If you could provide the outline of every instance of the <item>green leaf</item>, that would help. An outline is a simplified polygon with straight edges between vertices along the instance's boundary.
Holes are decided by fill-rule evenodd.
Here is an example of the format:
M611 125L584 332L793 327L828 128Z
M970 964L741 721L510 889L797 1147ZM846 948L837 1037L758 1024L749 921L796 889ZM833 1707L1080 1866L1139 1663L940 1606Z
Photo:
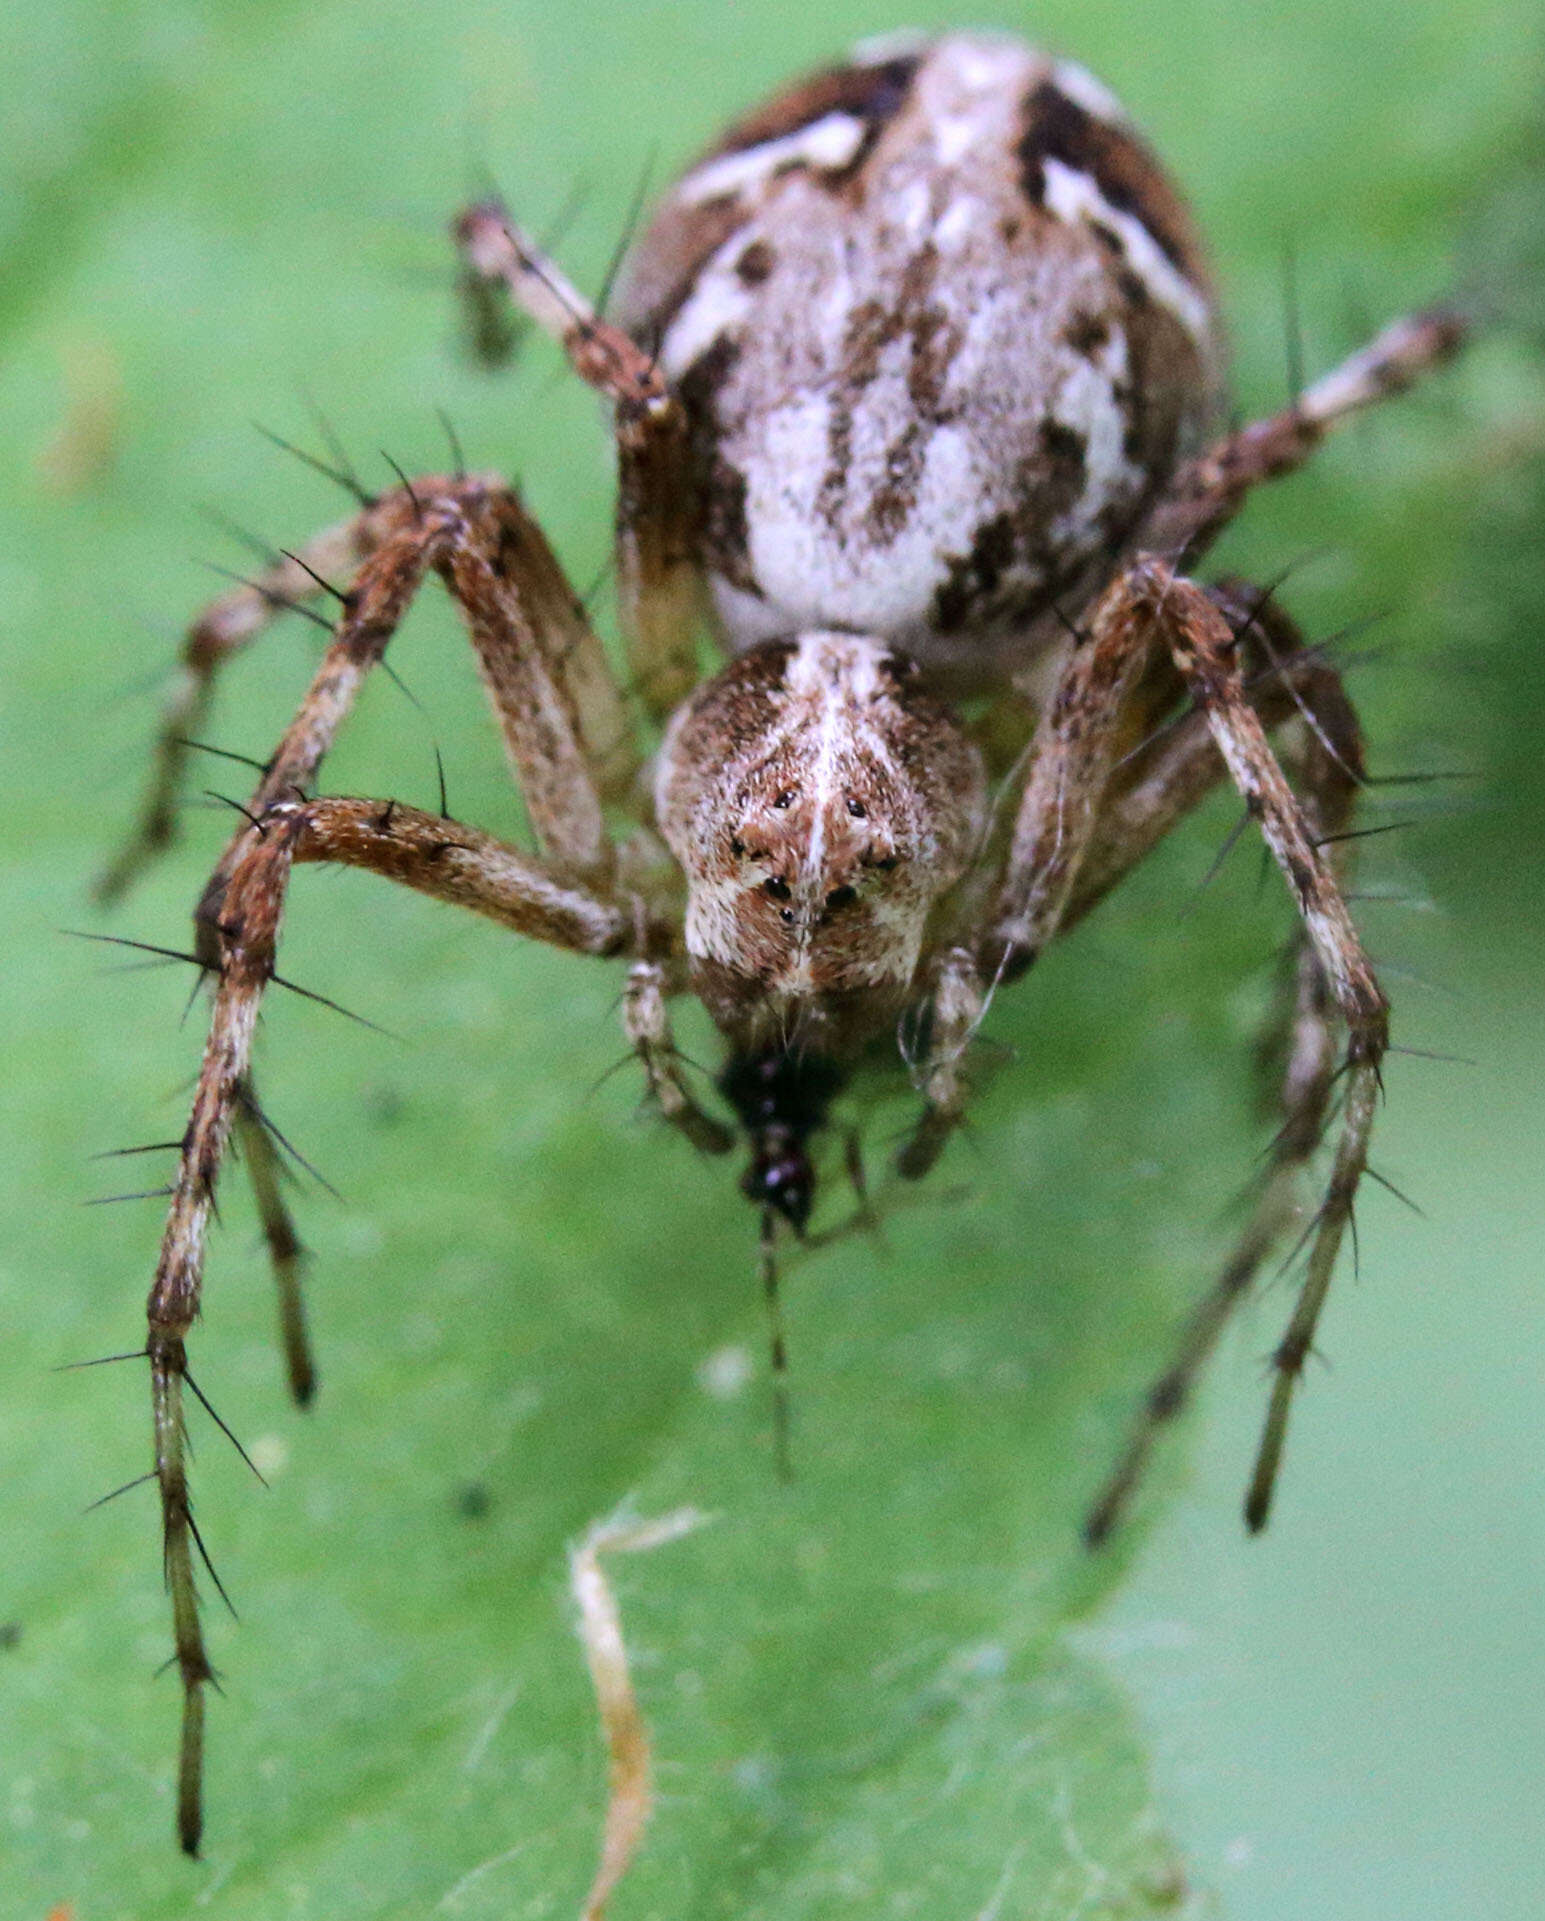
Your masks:
M582 285L598 282L641 167L682 159L734 108L883 18L863 8L794 24L771 7L644 9L80 0L0 25L7 159L0 473L7 953L0 981L5 1246L4 1528L0 1889L7 1915L280 1917L570 1915L594 1864L605 1768L565 1586L565 1544L627 1497L645 1514L690 1501L717 1524L616 1570L661 1787L644 1854L613 1906L626 1916L1153 1916L1190 1903L1131 1704L1079 1627L1127 1574L1138 1530L1091 1560L1077 1523L1179 1315L1227 1244L1219 1212L1251 1167L1248 1035L1285 910L1243 856L1194 896L1232 812L1207 813L992 1015L1003 1058L968 1141L876 1242L855 1235L790 1271L796 1480L774 1478L751 1219L728 1172L636 1120L614 1015L618 970L535 950L354 875L300 875L284 971L402 1034L395 1045L293 1001L270 1009L261 1060L269 1111L348 1198L299 1196L324 1388L312 1415L285 1405L252 1212L231 1177L193 1355L199 1381L269 1475L265 1492L197 1416L199 1516L242 1623L216 1617L207 1860L182 1862L170 1836L176 1695L151 1489L75 1517L148 1459L143 1367L48 1370L139 1344L159 1206L79 1207L96 1194L160 1182L87 1154L178 1134L200 1038L182 970L103 974L103 951L59 939L127 818L177 624L214 586L192 557L243 564L202 503L288 545L345 505L246 423L314 444L309 392L372 478L441 462L440 405L478 463L518 472L578 583L604 564L611 484L597 410L539 346L510 381L482 381L454 355L445 220L492 169L536 229L586 180L591 198L563 253ZM1444 289L1453 210L1520 169L1497 130L1523 126L1533 101L1522 5L1476 10L1461 41L1439 0L1414 0L1396 42L1374 5L1250 21L1181 3L1157 30L1126 9L1043 8L1035 27L1116 83L1195 192L1239 326L1238 389L1250 408L1280 401L1279 240L1293 228L1312 362L1322 366L1374 320ZM1493 481L1474 453L1489 428L1543 418L1537 362L1501 345L1346 443L1246 521L1229 557L1261 575L1330 540L1338 557L1293 584L1293 606L1319 632L1398 597L1412 658L1447 645L1460 581L1522 634L1528 597L1482 578L1453 503ZM457 815L517 835L521 822L455 621L426 599L392 656L424 712L373 684L327 772L332 787L433 804L438 743ZM231 669L212 734L223 747L264 754L305 683L314 634L292 622ZM172 946L227 823L217 808L107 927ZM1369 693L1386 765L1445 721L1430 678ZM1464 740L1522 764L1493 699L1460 723ZM1491 260L1521 258L1517 198L1502 198ZM875 1161L904 1110L887 1104L866 1123ZM1150 1518L1174 1495L1173 1449L1144 1500ZM239 795L239 770L211 760L199 783Z

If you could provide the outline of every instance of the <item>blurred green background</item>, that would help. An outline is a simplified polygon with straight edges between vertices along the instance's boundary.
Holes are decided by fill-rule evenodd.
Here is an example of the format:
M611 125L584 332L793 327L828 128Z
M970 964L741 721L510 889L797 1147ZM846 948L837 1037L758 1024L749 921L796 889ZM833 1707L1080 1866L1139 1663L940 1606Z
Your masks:
M1165 1452L1133 1530L1091 1564L1075 1526L1170 1330L1226 1245L1230 1205L1264 1136L1251 1107L1248 1042L1286 912L1247 847L1197 891L1235 812L1211 809L992 1015L1005 1055L969 1142L877 1247L856 1240L801 1265L789 1285L800 1480L771 1477L748 1219L729 1174L634 1120L635 1086L614 1075L616 971L537 951L355 875L298 878L285 968L402 1035L390 1043L294 1001L271 1008L263 1054L270 1110L349 1197L300 1196L324 1386L314 1417L284 1405L251 1209L232 1180L194 1355L199 1378L271 1471L262 1492L207 1426L198 1434L201 1517L243 1623L210 1617L227 1693L213 1704L207 1861L184 1863L170 1840L175 1701L149 1494L77 1517L146 1458L145 1385L133 1366L51 1374L58 1363L135 1346L160 1209L80 1205L130 1182L88 1153L176 1133L200 1037L179 976L116 972L56 930L91 925L172 945L227 819L190 807L185 844L109 923L93 921L85 889L126 822L179 622L242 557L204 507L289 544L339 511L336 497L247 424L313 442L310 394L371 476L442 461L441 406L478 462L516 472L580 584L605 563L610 475L597 412L540 347L509 380L480 379L456 356L443 223L491 170L537 230L585 190L561 253L582 286L598 283L643 166L675 166L734 108L897 17L877 6L661 5L69 0L0 19L0 645L4 646L3 1383L0 1387L0 1908L18 1921L214 1914L304 1921L574 1914L592 1864L604 1769L564 1592L563 1544L621 1499L713 1509L715 1527L618 1572L660 1760L661 1800L644 1858L613 1909L627 1917L1226 1915L1245 1921L1524 1921L1545 1911L1545 1457L1539 1248L1545 1232L1539 617L1545 537L1545 97L1533 0L1235 6L981 5L936 20L1007 24L1084 61L1122 92L1191 192L1215 251L1246 409L1279 405L1286 383L1281 260L1291 246L1311 371L1393 312L1461 284L1494 328L1452 375L1340 439L1309 474L1255 502L1223 558L1265 578L1296 562L1288 602L1313 634L1384 616L1349 647L1377 771L1454 770L1471 778L1376 797L1361 887L1404 1044L1474 1063L1395 1058L1375 1161L1426 1213L1374 1192L1360 1214L1362 1269L1335 1292L1268 1537L1247 1543L1236 1518L1285 1286L1240 1317L1185 1442ZM375 684L327 772L332 787L433 803L437 741L457 814L508 834L520 825L455 623L430 594L392 656L425 712ZM290 621L227 677L213 737L261 755L305 682L316 634Z

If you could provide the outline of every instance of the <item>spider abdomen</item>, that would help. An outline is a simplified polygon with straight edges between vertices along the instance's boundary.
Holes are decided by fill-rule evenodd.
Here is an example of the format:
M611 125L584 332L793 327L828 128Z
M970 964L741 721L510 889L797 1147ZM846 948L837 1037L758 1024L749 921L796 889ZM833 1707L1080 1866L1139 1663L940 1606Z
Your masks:
M836 628L877 635L960 679L987 678L1034 655L1055 602L1074 601L1106 575L1179 459L1196 447L1214 412L1219 352L1206 272L1186 209L1117 106L1087 74L1004 37L959 35L861 49L849 64L805 81L740 122L674 186L628 266L621 318L652 346L690 413L701 502L701 554L725 640L736 649L791 632Z

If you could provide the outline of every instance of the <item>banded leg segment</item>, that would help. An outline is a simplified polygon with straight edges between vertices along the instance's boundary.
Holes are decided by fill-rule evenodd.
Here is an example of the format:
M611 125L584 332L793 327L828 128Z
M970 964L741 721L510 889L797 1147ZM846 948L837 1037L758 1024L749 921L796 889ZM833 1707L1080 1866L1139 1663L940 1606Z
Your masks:
M172 687L165 699L154 746L150 777L128 840L94 883L97 900L108 905L122 896L147 865L176 840L178 811L190 746L204 732L220 667L263 633L281 613L304 607L324 591L318 580L349 579L378 542L376 509L370 508L352 519L329 528L306 544L294 559L277 553L256 575L206 607L188 630Z
M252 814L307 792L371 669L378 664L429 569L439 571L463 611L486 688L543 850L570 871L605 882L614 861L602 804L627 786L635 766L630 731L604 655L544 538L514 493L490 477L427 476L392 491L353 521L212 609L196 627L201 676L192 683L205 701L219 660L257 633L281 598L320 591L330 572L347 581L338 627L297 713L268 763L249 806ZM315 1373L305 1337L298 1271L299 1243L277 1185L273 1154L249 1079L250 1102L234 1120L261 1214L279 1294L282 1332L292 1392L303 1403L314 1389ZM244 826L232 839L205 889L195 917L198 955L212 970L219 965L217 926L227 885L248 831ZM185 752L168 721L157 762L156 792L169 796ZM130 873L156 842L156 832L142 829L120 867ZM351 549L367 555L356 571L341 568Z
M958 949L948 954L931 998L932 1036L922 1075L926 1105L898 1157L898 1173L914 1179L927 1172L964 1116L967 1093L963 1060L993 984L1022 974L1057 932L1098 822L1101 799L1126 730L1127 713L1153 655L1151 621L1120 578L1098 601L1086 632L1066 654L1061 674L1035 729L998 880L978 914L979 925L963 931Z
M1245 1506L1246 1524L1256 1532L1267 1520L1295 1385L1307 1359L1364 1168L1380 1089L1380 1064L1387 1045L1388 1009L1316 832L1281 771L1244 689L1242 650L1225 615L1207 594L1148 559L1131 570L1133 593L1147 598L1166 641L1206 720L1215 745L1295 896L1313 964L1299 984L1300 1020L1310 1055L1298 1068L1307 1077L1298 1122L1318 1124L1329 1090L1329 1076L1318 1058L1324 1025L1318 997L1326 996L1347 1029L1342 1120L1327 1192L1310 1228L1308 1267L1292 1320L1273 1356L1274 1381L1265 1427ZM1283 1185L1305 1150L1290 1126ZM1346 764L1346 757L1323 732L1313 736L1318 749ZM1339 770L1355 786L1359 765L1355 759ZM1335 789L1333 779L1321 766L1319 787Z
M309 1406L316 1394L317 1372L308 1330L300 1273L305 1252L281 1189L282 1166L249 1076L233 1126L237 1151L246 1172L258 1212L276 1288L280 1345L292 1401L301 1408Z
M1230 434L1178 469L1143 526L1133 547L1193 566L1236 514L1253 487L1303 466L1331 429L1358 412L1405 391L1456 355L1470 327L1458 309L1440 306L1396 320L1367 345L1306 389L1294 406Z
M468 908L513 930L580 953L607 955L625 951L634 936L635 917L618 901L573 882L486 835L390 801L329 800L275 803L244 834L223 894L218 926L219 970L212 1020L147 1310L157 1473L162 1499L165 1562L185 1698L179 1783L179 1838L186 1852L197 1853L201 1829L199 1780L203 1737L203 1688L212 1676L200 1625L192 1556L200 1546L189 1502L183 1428L182 1386L187 1377L185 1338L199 1310L205 1244L221 1164L234 1126L250 1109L250 1055L262 994L273 973L290 870L296 862L335 862L367 869L439 899Z
M478 288L503 287L517 306L560 343L578 376L612 403L618 456L617 543L619 606L635 686L651 715L662 720L686 697L698 679L696 642L703 588L697 558L700 506L686 414L653 361L627 334L598 316L591 305L496 202L471 207L455 224L455 236L470 277Z
M1275 1247L1302 1221L1305 1171L1323 1139L1337 1069L1336 1010L1324 969L1302 924L1278 1010L1266 1032L1264 1052L1280 1060L1279 1126L1268 1151L1264 1173L1246 1225L1208 1293L1192 1308L1168 1363L1149 1389L1120 1454L1085 1520L1085 1541L1098 1547L1120 1522L1164 1428L1179 1416L1227 1324ZM1265 726L1289 720L1298 737L1288 755L1305 818L1317 843L1332 842L1348 826L1363 773L1362 740L1354 712L1335 671L1308 656L1277 653L1252 700ZM1224 768L1202 715L1195 714L1163 744L1163 752L1110 811L1127 816L1105 845L1093 849L1068 918L1075 921L1173 826L1177 808L1221 777Z
M1171 660L1134 632L1119 629L1107 644L1134 651L1120 669L1075 655L1031 746L997 901L981 911L993 934L962 935L969 943L948 951L931 994L929 1047L918 1077L928 1103L899 1156L898 1172L915 1179L931 1167L967 1108L969 1048L996 979L1023 971L1047 943L1076 924L1196 806L1227 772L1201 709L1163 722L1163 711L1184 696L1184 683ZM1296 630L1261 590L1237 582L1203 590L1239 632L1250 666L1249 697L1267 730L1322 710L1326 728L1349 742L1348 756L1361 754L1356 723L1336 673L1303 648Z
M594 640L541 533L511 490L485 480L423 477L378 503L378 541L347 592L336 634L248 805L254 813L308 790L371 669L380 662L428 570L441 572L464 616L510 761L520 781L532 823L545 854L578 873L605 873L612 858L602 819L603 769L616 757L622 711ZM206 902L217 901L246 829L234 835L206 893Z
M1055 935L1083 915L1226 770L1245 799L1294 895L1302 923L1284 1097L1286 1120L1257 1212L1211 1297L1198 1309L1174 1364L1153 1391L1147 1416L1088 1525L1093 1539L1106 1533L1140 1472L1156 1425L1171 1417L1238 1297L1297 1208L1296 1177L1320 1138L1334 1078L1331 1021L1343 1022L1348 1034L1342 1126L1326 1198L1310 1226L1308 1271L1293 1319L1273 1358L1277 1377L1245 1513L1252 1530L1265 1523L1294 1388L1310 1348L1367 1155L1387 1034L1387 1007L1320 844L1345 818L1361 775L1361 747L1352 713L1328 668L1293 652L1297 637L1277 618L1261 624L1252 641L1228 591L1207 592L1146 557L1101 597L1087 636L1069 651L1066 667L1038 728L999 887L974 940L979 983L1024 970ZM1114 760L1134 704L1146 704L1162 647L1197 707L1122 765ZM1290 718L1303 729L1308 814L1300 805L1267 743L1265 726ZM924 1161L959 1111L958 1089L927 1109L902 1157ZM1243 663L1267 661L1251 701Z

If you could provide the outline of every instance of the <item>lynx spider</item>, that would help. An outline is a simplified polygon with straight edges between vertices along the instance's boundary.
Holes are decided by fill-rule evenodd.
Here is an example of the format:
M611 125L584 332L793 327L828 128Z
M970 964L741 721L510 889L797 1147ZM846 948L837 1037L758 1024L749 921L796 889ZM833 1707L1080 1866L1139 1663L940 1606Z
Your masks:
M896 1058L900 1024L922 1039L904 1064L923 1103L894 1167L909 1182L932 1168L967 1109L971 1045L990 997L1096 905L1226 773L1287 880L1301 920L1293 985L1282 1010L1282 1121L1250 1223L1152 1389L1086 1529L1103 1540L1267 1250L1303 1219L1299 1178L1341 1102L1330 1184L1304 1228L1308 1270L1282 1343L1245 1516L1265 1524L1289 1412L1368 1155L1388 1008L1343 900L1337 859L1364 768L1357 721L1336 673L1263 592L1238 582L1199 586L1189 573L1258 483L1299 467L1338 421L1404 388L1455 350L1464 325L1444 308L1397 321L1282 412L1214 438L1222 354L1208 274L1187 210L1117 104L1087 72L1000 37L965 34L872 43L745 116L669 191L625 271L617 319L601 318L496 203L472 207L455 226L469 296L485 322L504 295L560 342L574 371L612 406L618 463L617 565L630 685L664 735L652 781L624 691L541 531L501 476L439 473L405 481L210 607L190 630L137 833L101 885L109 899L171 838L186 747L207 714L217 670L286 607L347 579L331 644L197 907L197 959L215 981L212 1022L148 1307L156 1472L184 1708L178 1823L183 1848L199 1848L204 1690L212 1675L200 1624L183 1430L186 1358L220 1163L234 1138L253 1180L278 1282L291 1390L304 1403L314 1387L290 1226L249 1057L295 863L356 865L576 953L627 961L622 1021L657 1111L701 1152L728 1152L736 1132L689 1087L671 1039L670 998L695 993L728 1042L718 1089L751 1146L742 1188L758 1210L768 1299L779 1238L804 1235L817 1183L811 1146L849 1074ZM395 800L315 795L322 758L426 575L434 572L460 607L540 851L533 855ZM729 661L699 686L696 635L705 616ZM1268 743L1280 729L1292 786Z

